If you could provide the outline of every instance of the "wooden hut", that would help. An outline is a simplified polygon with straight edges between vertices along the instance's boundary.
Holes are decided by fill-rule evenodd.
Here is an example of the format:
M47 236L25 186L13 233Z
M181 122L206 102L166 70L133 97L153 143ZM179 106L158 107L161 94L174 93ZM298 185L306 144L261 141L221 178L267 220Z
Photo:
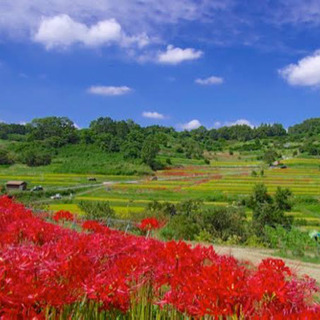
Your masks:
M8 181L6 184L7 191L8 190L26 190L27 188L27 183L24 181Z

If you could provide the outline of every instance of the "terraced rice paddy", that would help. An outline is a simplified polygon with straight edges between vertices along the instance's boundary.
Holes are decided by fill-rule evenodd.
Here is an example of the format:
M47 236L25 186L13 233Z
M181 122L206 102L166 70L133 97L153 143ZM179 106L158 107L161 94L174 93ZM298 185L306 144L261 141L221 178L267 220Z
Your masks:
M263 163L256 161L230 160L226 161L212 161L210 165L192 165L178 166L174 168L157 172L157 180L153 180L147 177L93 175L98 181L89 183L87 178L92 175L61 174L47 173L30 173L23 175L6 174L0 171L0 183L10 180L26 180L30 186L41 184L47 189L54 188L78 187L92 184L92 188L84 193L76 194L72 204L54 203L50 205L51 210L64 209L72 211L79 211L76 205L79 200L96 201L108 201L120 216L125 216L130 212L132 213L142 211L148 203L154 200L176 203L187 199L202 199L207 207L219 205L230 205L234 201L251 193L255 183L263 183L267 186L270 193L274 193L277 187L283 187L290 188L298 200L308 197L320 198L320 159L290 159L282 162L287 165L287 169L269 168L264 168L264 177L254 177L250 174L254 170L259 173ZM292 213L297 218L306 220L309 228L320 226L320 204L302 204L298 201ZM103 182L111 182L107 186L102 185Z

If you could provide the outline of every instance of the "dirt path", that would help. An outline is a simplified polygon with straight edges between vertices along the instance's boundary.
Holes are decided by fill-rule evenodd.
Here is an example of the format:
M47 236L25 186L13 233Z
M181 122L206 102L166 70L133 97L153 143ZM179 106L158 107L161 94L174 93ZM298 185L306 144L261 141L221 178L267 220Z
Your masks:
M265 249L246 248L240 247L235 247L219 246L213 245L217 253L227 255L231 255L238 259L242 260L246 260L250 261L256 265L263 259L270 257L275 257L273 251ZM296 260L286 259L282 258L280 259L284 260L289 267L298 274L301 275L307 274L309 276L315 279L320 283L320 264L316 264L303 262Z

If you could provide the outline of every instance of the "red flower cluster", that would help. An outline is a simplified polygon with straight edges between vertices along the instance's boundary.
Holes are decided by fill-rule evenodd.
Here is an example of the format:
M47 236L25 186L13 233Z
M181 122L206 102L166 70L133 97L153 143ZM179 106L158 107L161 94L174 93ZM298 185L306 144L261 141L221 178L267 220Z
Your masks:
M57 222L62 220L63 221L73 221L74 219L74 218L73 214L68 211L61 210L57 212L53 215L53 219Z
M137 226L141 231L149 231L161 228L163 225L155 218L146 218L142 220L141 221Z
M320 307L314 304L312 298L313 294L318 291L314 280L307 277L299 279L287 268L281 260L273 259L264 260L257 268L241 263L232 257L217 255L212 247L193 247L183 242L171 242L165 243L152 239L147 239L112 230L95 222L86 222L82 225L84 232L79 232L46 222L21 205L3 197L0 201L0 319L44 319L47 306L53 306L59 312L65 305L83 301L84 297L93 302L101 302L104 309L126 312L130 306L130 298L144 285L152 285L154 302L160 306L170 305L182 313L195 317L206 315L226 317L231 316L241 316L247 319L320 319Z

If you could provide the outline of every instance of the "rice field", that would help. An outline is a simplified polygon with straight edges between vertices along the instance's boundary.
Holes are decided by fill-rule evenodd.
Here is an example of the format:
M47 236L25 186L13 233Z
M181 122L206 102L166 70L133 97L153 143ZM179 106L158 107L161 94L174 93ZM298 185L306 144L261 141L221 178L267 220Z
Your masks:
M282 161L288 167L284 169L276 168L265 168L260 161L246 160L239 160L232 158L219 161L211 161L210 165L196 164L181 165L165 170L157 172L157 180L148 177L100 175L94 175L97 181L88 182L89 174L60 174L28 170L27 174L16 174L12 171L6 174L5 170L0 171L0 184L4 184L8 180L26 180L30 188L35 185L41 185L48 190L56 188L77 187L82 185L95 186L84 193L78 192L74 197L72 203L50 203L50 210L64 209L80 213L76 203L82 200L91 201L108 201L120 217L126 216L130 213L141 212L152 201L156 200L161 202L165 201L175 203L190 199L201 199L207 207L223 205L230 205L235 201L250 194L255 184L263 183L267 186L270 193L274 193L278 187L289 188L298 200L291 214L297 218L307 220L307 227L320 227L320 203L305 203L303 199L308 198L320 199L320 159L308 158L304 159L300 158L290 159ZM259 173L263 167L265 174L261 177ZM258 176L252 176L253 169L257 172ZM102 184L108 182L107 186Z

